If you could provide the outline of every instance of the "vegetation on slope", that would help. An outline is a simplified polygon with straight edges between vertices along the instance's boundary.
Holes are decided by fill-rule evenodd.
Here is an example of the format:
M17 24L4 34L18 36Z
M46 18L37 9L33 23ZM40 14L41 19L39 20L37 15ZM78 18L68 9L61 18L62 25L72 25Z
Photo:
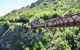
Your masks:
M79 13L80 11L80 0L46 0L42 1L39 5L36 5L34 2L35 7L33 6L32 8L30 7L17 10L15 10L12 12L6 15L7 16L0 17L0 40L1 38L0 43L0 48L5 48L6 50L6 48L10 50L80 50L80 37L79 39L80 33L80 28L76 27L60 28L45 28L47 29L42 28L36 29L37 30L31 28L30 25L26 24L29 23L39 23L43 22L47 20L54 19L56 17L64 16L69 15L76 14L74 13ZM9 37L10 35L10 39Z

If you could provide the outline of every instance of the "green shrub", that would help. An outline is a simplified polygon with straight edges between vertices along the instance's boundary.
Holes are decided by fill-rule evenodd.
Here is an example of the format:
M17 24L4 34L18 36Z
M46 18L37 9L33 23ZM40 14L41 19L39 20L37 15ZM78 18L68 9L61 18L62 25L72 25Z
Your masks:
M27 30L31 30L31 25L30 27L27 23L25 26L24 24L24 29Z
M7 30L8 28L9 30L10 24L8 20L5 24L4 22L4 26Z
M42 4L45 5L47 5L47 3Z
M21 16L20 18L15 20L16 22L20 22L25 23L29 22L29 19L25 17Z

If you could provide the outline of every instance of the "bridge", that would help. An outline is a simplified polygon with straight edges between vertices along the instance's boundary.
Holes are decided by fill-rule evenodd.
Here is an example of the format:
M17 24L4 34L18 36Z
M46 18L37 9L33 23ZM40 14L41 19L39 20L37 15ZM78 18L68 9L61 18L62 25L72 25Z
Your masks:
M76 13L78 14L69 15L71 16L58 17L44 22L45 23L35 24L36 23L31 24L31 27L35 29L38 28L53 27L67 27L80 26L80 13Z

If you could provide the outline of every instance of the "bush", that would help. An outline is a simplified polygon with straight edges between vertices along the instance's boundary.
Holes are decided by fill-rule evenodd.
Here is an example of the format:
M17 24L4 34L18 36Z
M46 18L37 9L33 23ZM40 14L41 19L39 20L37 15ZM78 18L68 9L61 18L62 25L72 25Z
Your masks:
M24 29L27 30L31 30L31 25L30 27L27 23L25 26L24 24Z
M51 16L52 19L58 17L59 17L61 16L57 13L53 14Z
M20 18L15 20L16 22L20 22L25 23L30 22L28 21L30 20L25 17L21 16Z
M46 14L43 14L43 18L42 16L41 19L46 20L47 20L51 17Z
M8 21L5 23L4 24L5 29L9 29L10 25L9 21Z
M47 5L47 3L42 4L45 5Z

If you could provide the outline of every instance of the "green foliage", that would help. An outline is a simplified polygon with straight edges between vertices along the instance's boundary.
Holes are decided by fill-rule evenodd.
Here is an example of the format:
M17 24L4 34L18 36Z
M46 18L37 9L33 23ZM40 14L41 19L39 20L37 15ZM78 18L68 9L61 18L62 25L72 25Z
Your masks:
M27 17L22 17L22 15L20 18L15 20L15 22L20 22L25 23L29 22L29 19L25 18Z
M36 29L32 29L31 26L30 26L27 24L25 24L29 22L30 23L36 20L37 18L37 22L39 21L41 23L47 20L56 18L57 17L67 15L65 16L69 16L73 14L78 13L80 12L80 0L62 0L51 2L47 2L51 0L45 0L45 1L41 3L41 4L34 7L33 5L33 9L31 6L31 10L28 6L28 8L23 8L17 11L16 10L12 12L14 13L10 14L9 14L3 17L0 17L0 23L4 23L3 24L5 28L6 29L10 29L8 28L12 26L9 25L13 24L21 23L24 24L23 27L25 30L26 31L32 31L32 33L33 31L32 36L35 32L36 36L37 34L42 35L42 39L40 40L36 40L34 36L33 40L34 38L35 40L32 41L36 41L32 44L34 45L30 45L22 44L18 41L21 39L20 36L15 36L15 38L13 38L14 40L12 44L14 44L14 46L12 46L18 50L80 50L80 37L79 39L80 35L80 29L79 27L67 28L53 28L49 30L43 29L44 28ZM77 4L73 4L75 3L77 2ZM23 40L25 40L24 37ZM17 24L19 25L21 24ZM18 27L17 25L16 27Z
M9 29L10 25L9 21L5 22L4 25L5 29Z
M30 27L27 23L25 26L24 24L24 29L29 30L31 29L31 25Z
M47 5L47 3L42 4L45 5Z
M25 50L29 50L29 47L26 47Z

